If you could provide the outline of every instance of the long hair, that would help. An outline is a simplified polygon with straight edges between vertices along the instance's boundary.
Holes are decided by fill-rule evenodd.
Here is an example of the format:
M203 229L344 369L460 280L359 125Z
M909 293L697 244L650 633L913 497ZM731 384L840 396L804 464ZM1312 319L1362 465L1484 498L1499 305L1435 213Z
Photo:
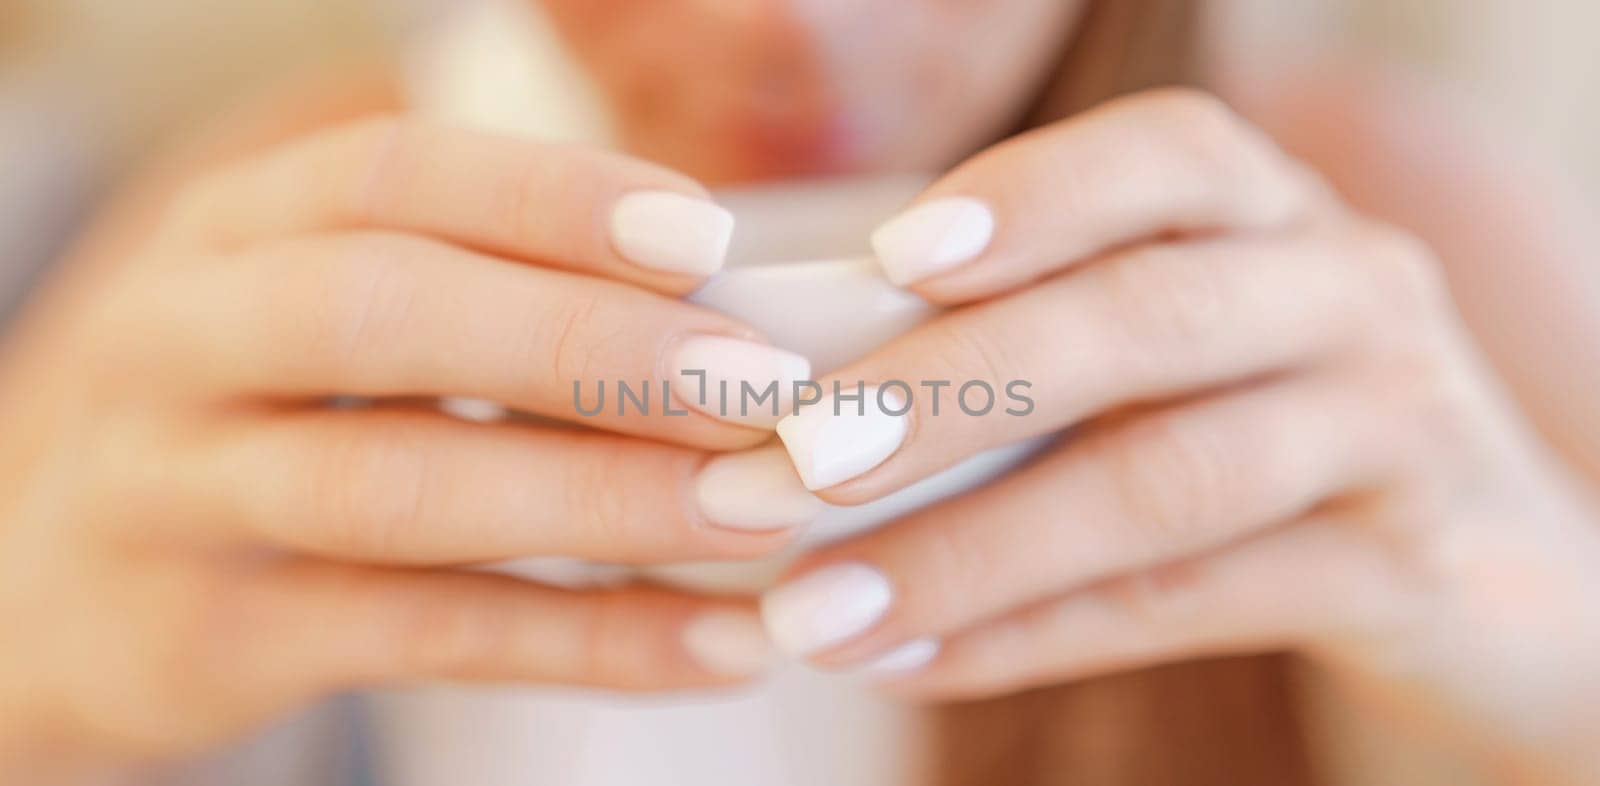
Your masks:
M1035 690L1018 695L933 709L934 742L930 769L938 786L1308 786L1315 782L1295 705L1285 654L1193 661ZM1118 95L1156 86L1199 83L1199 0L1092 0L1062 56L1055 76L1028 114L1024 128L1064 118Z

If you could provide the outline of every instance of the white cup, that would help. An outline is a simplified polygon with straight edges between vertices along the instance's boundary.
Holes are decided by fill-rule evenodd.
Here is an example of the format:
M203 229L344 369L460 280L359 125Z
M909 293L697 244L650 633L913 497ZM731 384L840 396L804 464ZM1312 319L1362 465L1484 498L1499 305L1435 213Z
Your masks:
M936 316L940 309L888 281L870 252L868 239L873 228L905 206L927 181L923 177L894 176L722 191L716 198L735 214L735 239L725 269L690 297L691 301L733 316L765 334L775 345L804 355L811 361L813 377L821 377ZM892 495L859 507L827 507L788 553L764 560L658 566L643 571L654 578L697 589L750 591L766 587L797 551L859 532L992 479L1023 459L1037 445L1037 440L988 451Z
M804 355L811 361L813 378L823 376L936 316L940 309L886 280L870 251L868 239L873 228L902 209L927 181L915 175L832 180L725 190L715 197L735 215L735 232L725 268L688 299L739 319L765 334L775 345ZM1041 443L1042 438L986 451L896 493L861 506L827 507L786 552L760 560L682 563L633 568L554 558L523 559L496 568L547 582L576 586L627 580L640 575L696 590L753 592L766 588L798 553L825 542L855 534L992 479L1024 459Z

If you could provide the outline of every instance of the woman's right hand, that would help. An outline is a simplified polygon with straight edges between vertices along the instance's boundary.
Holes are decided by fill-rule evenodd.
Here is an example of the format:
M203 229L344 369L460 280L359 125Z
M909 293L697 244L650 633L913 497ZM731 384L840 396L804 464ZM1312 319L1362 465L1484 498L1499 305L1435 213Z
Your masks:
M748 602L645 588L569 591L451 566L540 554L625 563L753 557L781 546L810 499L794 481L796 507L751 509L700 479L710 452L748 447L767 439L767 429L720 419L679 398L680 417L617 415L613 398L600 416L576 418L573 383L650 380L655 393L684 366L706 368L709 379L807 374L802 360L768 348L743 324L675 300L721 263L732 220L686 177L605 152L528 143L383 118L319 133L197 180L181 190L139 251L88 278L67 276L24 320L0 369L0 770L89 761L115 762L196 751L294 704L352 685L427 679L504 680L655 690L730 684L762 669L766 645ZM581 431L520 422L478 423L442 416L429 402L442 395L488 399L534 415L597 427ZM771 458L756 450L710 463L720 474ZM332 406L333 396L358 397L366 406Z

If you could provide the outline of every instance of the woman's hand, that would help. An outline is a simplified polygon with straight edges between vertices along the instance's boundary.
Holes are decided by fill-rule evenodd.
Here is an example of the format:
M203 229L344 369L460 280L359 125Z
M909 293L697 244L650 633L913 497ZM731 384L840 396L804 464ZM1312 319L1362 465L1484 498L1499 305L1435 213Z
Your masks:
M1213 99L1185 91L1136 96L995 147L955 170L873 238L889 276L936 302L962 307L822 381L910 384L909 415L873 411L840 432L825 402L778 425L798 469L827 501L852 505L890 493L984 449L1070 428L1071 432L1027 466L994 484L809 556L763 603L767 624L780 646L825 664L893 671L893 689L922 697L981 696L1167 660L1292 647L1387 699L1402 698L1514 765L1593 774L1600 726L1600 540L1573 474L1542 446L1474 353L1427 248L1400 232L1353 213L1313 176ZM1019 379L1032 408L1001 398L986 417L964 415L955 397L964 380L982 380L997 394ZM975 388L965 401L980 410L987 399ZM953 381L936 397L927 382Z
M750 510L695 484L710 451L752 446L770 433L674 403L682 417L618 416L614 395L598 416L577 418L573 385L583 382L587 406L599 381L650 382L661 408L662 384L684 366L706 370L707 379L807 375L804 361L766 346L742 324L675 300L721 263L732 220L689 179L624 157L379 119L319 133L205 177L181 191L141 252L47 297L14 338L0 381L0 641L0 765L190 752L281 709L345 686L420 679L516 680L639 689L706 687L748 678L764 664L759 624L747 602L640 588L567 592L496 575L448 570L451 565L543 554L622 563L748 557L780 546L798 508ZM441 395L486 398L526 413L598 427L589 432L522 422L486 424L447 418L429 403ZM722 473L739 471L739 456L709 465ZM330 406L332 396L354 397L365 405Z

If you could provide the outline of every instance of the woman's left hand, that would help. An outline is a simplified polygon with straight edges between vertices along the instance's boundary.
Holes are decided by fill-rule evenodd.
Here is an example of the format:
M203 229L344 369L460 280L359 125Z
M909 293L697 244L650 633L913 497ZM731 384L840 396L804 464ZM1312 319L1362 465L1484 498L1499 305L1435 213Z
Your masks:
M1135 96L988 150L945 177L873 239L890 278L955 310L822 381L824 388L904 381L913 395L909 414L835 420L825 402L788 419L779 430L808 485L833 504L858 504L895 491L986 449L1070 428L1072 432L1024 468L991 485L808 556L764 601L764 616L780 646L829 666L890 670L893 690L924 697L982 696L1174 659L1290 648L1409 705L1429 707L1450 731L1476 731L1517 764L1570 770L1600 727L1600 532L1573 475L1538 439L1477 356L1427 248L1404 233L1352 212L1313 174L1211 98L1183 90ZM994 408L984 417L964 415L956 396L966 380L988 382ZM990 400L974 386L963 399L975 411ZM1032 408L1003 392L1021 379Z

